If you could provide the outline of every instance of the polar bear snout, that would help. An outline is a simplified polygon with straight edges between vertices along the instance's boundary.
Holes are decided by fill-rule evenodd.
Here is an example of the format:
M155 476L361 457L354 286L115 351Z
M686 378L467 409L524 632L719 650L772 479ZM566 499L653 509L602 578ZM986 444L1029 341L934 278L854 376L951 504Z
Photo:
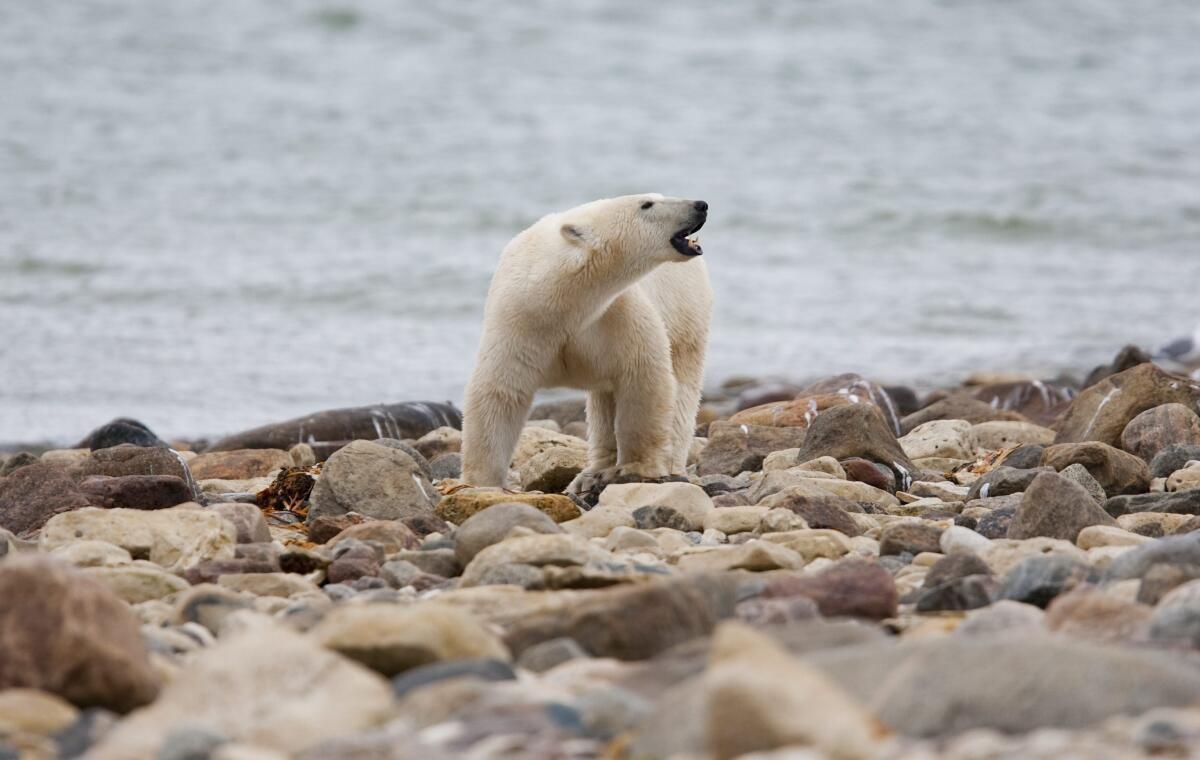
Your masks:
M697 239L692 236L702 228L707 219L708 204L703 200L691 202L690 213L683 227L676 231L669 240L673 249L684 256L691 257L702 255L703 251Z

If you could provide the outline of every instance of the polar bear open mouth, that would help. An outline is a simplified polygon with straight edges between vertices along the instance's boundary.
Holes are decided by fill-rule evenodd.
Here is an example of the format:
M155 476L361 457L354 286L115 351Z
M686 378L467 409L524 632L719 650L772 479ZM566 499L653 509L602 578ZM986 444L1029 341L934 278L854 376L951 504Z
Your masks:
M703 253L698 238L692 236L703 227L706 220L706 216L700 216L693 224L678 231L671 237L670 242L673 248L678 252L687 256L697 256Z

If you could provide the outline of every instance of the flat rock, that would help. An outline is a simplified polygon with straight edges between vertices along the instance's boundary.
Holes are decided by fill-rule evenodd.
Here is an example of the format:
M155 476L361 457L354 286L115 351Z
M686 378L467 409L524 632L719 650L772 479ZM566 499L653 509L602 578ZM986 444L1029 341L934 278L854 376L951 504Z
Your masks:
M0 690L11 688L39 689L59 695L78 707L98 706L124 713L153 700L159 690L159 676L149 662L139 631L139 624L129 607L102 583L64 563L38 556L9 558L0 563L0 643Z
M441 518L460 525L472 516L497 504L518 502L525 504L545 514L556 523L566 522L577 518L583 513L569 496L558 494L544 494L512 493L497 489L486 489L470 488L453 492L442 497L437 506L436 513Z
M1120 445L1122 434L1127 426L1138 414L1163 404L1178 403L1192 409L1200 408L1200 384L1168 373L1151 363L1144 363L1109 377L1082 391L1071 403L1063 417L1055 427L1057 432L1056 443L1098 441L1115 447Z
M237 449L200 454L188 463L195 479L223 479L232 480L247 479L267 476L274 471L295 465L290 452L280 449Z
M1060 471L1075 463L1084 466L1110 496L1146 492L1150 485L1150 474L1146 463L1137 457L1107 444L1091 441L1090 442L1058 444L1046 448L1043 453L1042 464Z
M1055 434L1053 430L1028 422L995 420L972 425L971 430L980 449L992 451L1028 445L1048 445L1054 442Z
M376 440L381 438L406 439L418 439L432 430L445 426L461 428L461 412L449 404L426 402L406 402L327 410L282 422L269 424L226 437L208 447L207 452L225 451L241 449L289 449L297 443L320 442L346 442L359 439Z
M6 477L0 479L0 527L19 534L35 530L41 527L55 515L88 506L90 501L64 469L54 465L36 462L15 469Z
M371 520L347 527L328 541L327 545L332 549L342 542L351 540L362 541L375 544L386 555L391 555L401 551L419 548L421 541L416 533L402 522L385 520Z
M479 658L510 660L510 655L506 647L467 612L444 604L426 602L410 606L386 604L343 605L335 607L309 634L318 643L389 677L420 666L443 661Z
M236 528L216 513L191 504L168 509L149 511L142 510L86 508L54 516L42 529L38 546L44 551L51 551L61 546L83 540L105 541L125 549L135 559L146 559L171 572L180 572L204 561L233 558L236 539Z
M87 754L96 760L157 757L169 735L177 729L204 730L229 739L291 756L334 736L361 731L380 725L393 715L393 696L389 682L372 671L320 646L316 641L266 621L223 637L216 646L199 651L193 661L175 675L156 701L119 723Z
M769 598L805 597L816 603L823 617L857 617L880 620L896 616L898 597L894 581L890 573L876 563L858 559L846 559L816 573L782 575L771 579L764 588L763 596Z
M736 570L759 572L781 569L798 569L804 565L804 559L801 554L780 544L758 539L753 539L739 545L715 547L698 547L679 556L676 562L680 569L686 572L726 572Z
M1108 499L1104 509L1111 515L1118 516L1146 512L1188 515L1200 515L1200 488L1185 491L1117 496Z
M1104 510L1099 507L1085 488L1059 475L1051 473L1040 473L1025 492L1008 529L1008 538L1023 539L1041 536L1074 541L1082 529L1091 525L1105 525L1116 526L1116 521Z
M581 567L593 564L615 563L615 557L581 537L565 533L522 536L505 540L487 547L478 552L463 571L461 583L463 587L479 585L489 570L504 565L516 564L537 567L549 566L558 567Z
M218 586L229 590L249 593L261 597L287 597L309 593L319 593L320 589L315 584L299 575L292 573L276 572L278 573L262 573L221 575L216 582Z
M790 510L804 519L810 528L822 528L835 530L851 537L860 535L861 531L849 513L861 510L857 504L846 498L826 493L816 493L803 489L788 488L764 499L758 506L774 509L782 508Z
M1200 532L1176 536L1171 536L1146 543L1112 560L1105 569L1105 577L1109 580L1122 580L1142 577L1150 568L1157 564L1182 565L1200 565Z
M401 519L412 516L431 514L437 494L416 461L403 450L371 441L357 440L339 450L327 460L310 495L309 522L321 516L338 515L353 511L374 519Z
M1099 573L1085 563L1070 557L1055 555L1035 555L1022 560L1005 575L998 597L1044 608L1056 597L1084 583L1091 583L1099 580Z

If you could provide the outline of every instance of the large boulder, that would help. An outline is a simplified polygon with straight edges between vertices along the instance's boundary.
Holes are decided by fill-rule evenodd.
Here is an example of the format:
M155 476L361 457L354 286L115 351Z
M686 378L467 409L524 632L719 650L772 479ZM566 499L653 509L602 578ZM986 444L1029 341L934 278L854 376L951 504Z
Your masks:
M785 598L802 597L812 600L825 617L858 617L877 620L893 617L897 614L898 595L894 580L888 571L876 563L859 559L845 559L814 574L799 574L779 575L768 582L762 594L768 598Z
M975 459L979 446L970 422L963 420L941 420L924 423L898 440L906 456L914 460L934 457L966 460Z
M744 471L756 471L761 469L766 456L776 451L798 447L805 441L806 429L797 427L779 427L732 423L728 421L717 421L710 424L708 431L708 442L700 454L697 469L700 476L720 474L734 476Z
M208 452L242 449L289 449L297 443L318 442L342 442L362 439L375 440L382 438L405 439L417 439L439 427L446 426L461 428L461 413L450 404L430 402L403 402L323 411L282 422L266 425L223 438L209 447Z
M171 572L182 572L204 561L234 558L237 535L235 526L216 513L192 504L155 511L86 508L57 515L43 527L38 546L44 551L51 551L61 546L87 540L105 541L125 549L135 559L146 559Z
M90 456L70 468L70 474L78 480L82 480L90 476L99 475L114 477L134 475L161 475L174 476L182 479L190 484L193 480L188 466L178 452L164 447L145 447L127 444L93 451Z
M1025 492L1008 529L1008 537L1014 539L1024 539L1042 536L1074 541L1083 528L1093 525L1117 525L1116 521L1096 503L1086 488L1058 474L1045 472L1038 475Z
M154 700L159 688L159 677L150 663L139 632L139 623L127 605L100 582L62 562L38 556L5 559L0 568L0 689L29 688L52 692L81 707L102 707L123 713Z
M954 395L934 402L923 408L904 417L901 421L901 434L907 434L921 425L934 420L964 420L973 424L995 421L1005 421L1028 422L1023 416L1015 412L998 409L985 402L963 395Z
M125 444L147 447L164 447L168 445L157 437L149 427L139 421L128 418L117 418L90 432L75 448L88 449L93 451Z
M1110 496L1134 493L1145 493L1149 488L1151 479L1149 469L1145 461L1131 454L1104 443L1092 442L1057 444L1045 448L1042 457L1042 465L1052 467L1057 471L1062 471L1074 464L1081 464Z
M18 468L5 478L0 478L0 527L18 534L38 529L54 515L88 506L90 502L78 485L63 468L53 465L35 462Z
M316 640L264 621L222 638L216 646L203 650L174 677L156 701L120 722L87 752L91 760L118 760L159 757L167 736L182 729L207 732L290 756L333 736L371 729L393 716L393 695L387 680L359 664L321 647Z
M838 460L860 457L890 467L896 472L903 486L907 486L912 477L920 471L905 453L884 417L874 405L854 404L835 407L820 415L808 429L805 440L797 457L800 461L810 461L826 455Z
M1127 424L1121 435L1121 447L1126 451L1139 457L1146 462L1151 462L1166 447L1172 445L1200 445L1200 417L1193 409L1177 402L1157 406L1140 413Z
M85 478L79 485L80 490L94 506L110 508L161 509L192 501L194 497L193 490L184 479L171 475L130 475L115 477L96 475Z
M467 518L454 534L455 556L464 568L482 550L501 541L515 528L519 527L545 534L561 533L562 529L543 512L527 504L515 502L502 502L489 507Z
M1097 441L1120 447L1122 434L1128 425L1138 414L1163 404L1178 403L1192 409L1200 409L1200 383L1167 373L1152 363L1145 363L1111 376L1086 389L1075 398L1060 421L1055 425L1057 443Z
M309 522L318 517L344 514L352 511L376 519L402 519L415 516L432 514L437 492L423 474L417 462L403 450L364 440L356 440L338 451L327 460L310 496Z

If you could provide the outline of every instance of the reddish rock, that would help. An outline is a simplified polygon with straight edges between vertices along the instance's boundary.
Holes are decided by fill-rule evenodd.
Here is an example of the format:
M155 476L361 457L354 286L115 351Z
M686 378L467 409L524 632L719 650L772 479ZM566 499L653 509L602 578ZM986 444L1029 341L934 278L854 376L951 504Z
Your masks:
M848 536L858 536L861 532L857 524L847 513L861 511L856 504L848 499L831 494L827 496L808 496L784 490L771 505L788 509L805 519L810 528L836 530Z
M1056 473L1043 472L1036 477L1025 492L1008 528L1007 537L1013 539L1025 539L1039 537L1050 537L1074 542L1083 528L1093 525L1117 526L1116 521L1098 505L1084 487Z
M855 403L847 397L833 394L803 395L793 399L768 403L746 409L735 414L728 420L732 423L779 427L797 427L806 428L821 413L834 406Z
M776 427L734 423L727 421L717 421L710 424L708 443L701 452L698 463L698 471L700 475L722 474L735 476L741 472L761 470L762 463L767 454L780 450L799 447L805 441L806 429L793 427Z
M279 449L240 449L235 450L204 453L194 458L189 465L195 479L217 479L240 480L267 476L270 472L293 466L294 462L289 452Z
M379 544L387 556L403 550L414 549L420 546L421 540L413 531L400 521L372 520L349 526L328 540L328 545L332 548L342 541L349 539L373 542Z
M930 523L914 522L890 522L883 529L880 535L880 556L897 555L906 553L914 555L924 552L941 553L940 540L942 529Z
M1151 462L1160 451L1172 444L1191 445L1200 445L1200 417L1191 409L1179 403L1171 403L1157 406L1140 413L1127 424L1121 435L1121 448L1147 462Z
M324 544L348 528L366 521L367 518L355 513L336 515L324 515L313 518L308 523L307 530L309 539L318 544Z
M80 490L94 506L110 508L158 509L171 507L194 500L192 490L182 478L171 475L130 475L114 477L97 475L85 478L79 485Z
M1111 376L1081 392L1055 426L1057 443L1088 441L1098 441L1117 447L1124 429L1138 414L1164 404L1179 403L1191 409L1200 409L1200 383L1167 373L1153 364L1146 363Z
M38 529L56 514L88 506L90 502L63 468L43 463L33 463L17 469L0 481L0 527L18 534Z
M59 695L79 707L101 707L124 713L152 701L158 693L160 679L148 659L140 634L138 621L128 606L101 582L65 564L40 555L5 559L0 568L0 690L12 688L38 689Z
M857 617L880 620L895 616L897 612L898 596L892 576L881 565L864 560L848 558L814 575L793 575L777 577L768 582L763 594L767 598L802 596L813 600L824 617Z
M856 457L844 460L840 463L846 474L848 480L862 482L879 489L894 493L896 489L896 479L890 468L882 468L874 463L862 458Z
M88 458L70 468L69 473L79 481L93 475L104 475L114 477L133 475L164 475L178 477L188 483L192 482L190 471L180 456L170 449L159 447L143 447L130 444L122 444L117 446L93 451Z
M1101 442L1076 443L1056 444L1045 449L1042 456L1042 465L1052 467L1059 472L1074 464L1081 464L1110 496L1148 492L1151 479L1149 469L1145 461L1131 454Z

